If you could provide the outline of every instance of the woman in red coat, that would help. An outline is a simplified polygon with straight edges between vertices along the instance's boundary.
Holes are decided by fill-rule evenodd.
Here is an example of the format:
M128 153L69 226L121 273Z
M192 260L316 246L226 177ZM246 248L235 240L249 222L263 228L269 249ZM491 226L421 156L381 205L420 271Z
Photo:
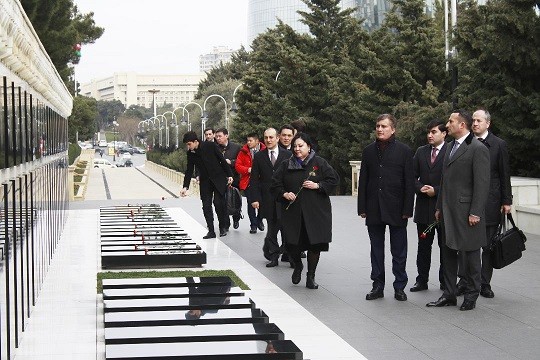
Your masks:
M253 202L250 185L250 177L252 168L253 156L257 152L265 149L265 145L259 142L259 138L256 133L249 133L246 138L246 143L239 151L235 164L235 169L240 176L239 189L243 191L247 199L247 211L250 222L250 233L255 234L258 228L262 231L264 231L264 225L260 216L250 204Z
M298 133L294 138L292 143L293 155L290 159L282 162L274 175L271 190L277 201L281 202L282 210L281 231L288 252L293 261L294 269L292 276L292 282L297 285L300 281L303 268L301 257L301 252L307 250L308 272L307 270L306 288L317 289L318 285L315 281L315 272L319 259L321 251L328 251L332 236L332 213L329 195L333 192L339 182L339 176L326 160L316 155L312 148L311 138L306 133Z

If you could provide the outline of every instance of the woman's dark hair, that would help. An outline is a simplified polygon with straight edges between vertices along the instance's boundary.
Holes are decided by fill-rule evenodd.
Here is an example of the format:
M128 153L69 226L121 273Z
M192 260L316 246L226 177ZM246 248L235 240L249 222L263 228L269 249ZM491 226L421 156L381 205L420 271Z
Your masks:
M302 132L298 132L294 137L291 142L292 146L294 146L295 141L300 138L301 139L311 148L313 147L313 143L311 137L307 134Z

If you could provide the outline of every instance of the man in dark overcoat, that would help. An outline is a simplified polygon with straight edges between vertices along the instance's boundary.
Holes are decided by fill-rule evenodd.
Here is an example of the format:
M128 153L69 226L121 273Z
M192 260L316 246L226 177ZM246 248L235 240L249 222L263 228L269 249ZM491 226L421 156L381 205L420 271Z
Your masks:
M491 124L491 114L486 110L481 109L473 112L473 124L472 129L474 136L488 148L490 157L490 179L489 194L486 206L486 234L488 245L482 248L481 262L482 262L480 295L487 298L493 298L494 294L490 284L493 273L493 267L491 261L491 253L489 249L490 240L496 232L501 218L501 212L507 214L511 212L512 198L510 175L509 157L506 142L493 134L489 129ZM458 283L458 293L465 289L463 277L463 270L461 266L459 274L461 279Z
M284 247L280 248L277 238L280 226L281 207L277 206L276 200L271 194L270 189L272 182L272 177L281 162L291 157L292 153L278 146L278 138L276 129L272 128L268 128L264 133L264 141L266 148L256 153L253 159L250 182L253 201L250 205L259 210L260 217L267 219L267 232L264 241L263 250L263 254L270 262L265 266L270 267L274 267L278 265L278 258Z
M440 226L435 226L431 225L435 222L435 208L439 190L443 161L447 147L445 139L447 133L445 123L438 120L431 120L426 128L428 144L418 148L413 159L415 182L416 202L414 216L414 221L417 225L418 241L418 249L416 262L418 273L414 286L410 288L411 293L428 289L428 284L431 261L432 247L436 231L439 247L441 242ZM441 265L439 268L439 278L440 288L444 290L444 284L441 260Z
M229 166L226 162L220 150L215 142L199 141L196 133L191 131L184 134L183 141L187 147L187 168L184 178L183 187L179 194L186 197L195 168L197 169L199 176L200 195L202 202L203 213L208 226L208 233L202 238L215 238L214 221L212 207L212 200L218 219L220 232L220 236L225 236L227 232L228 217L226 211L226 206L225 197L227 186L233 182L232 172Z
M239 144L229 141L229 134L227 128L218 128L215 132L214 140L218 145L224 157L226 162L229 166L232 172L233 180L232 186L239 188L240 175L238 173L235 168L236 160L241 148ZM232 215L233 221L233 228L236 229L239 227L239 221L241 217L241 213L239 212L236 214ZM227 214L227 222L228 220L227 231L230 226L230 220Z
M458 256L464 269L467 288L460 310L471 310L475 308L480 289L481 270L480 253L480 248L486 245L486 230L485 207L488 196L490 176L489 163L489 150L479 141L475 140L473 134L470 130L472 125L472 116L461 109L451 114L446 126L449 134L454 138L445 156L439 196L437 202L435 217L442 221L444 237L443 258L445 289L442 296L436 301L428 303L427 306L439 307L457 304L456 296L457 288Z
M413 215L414 189L413 155L411 148L395 139L396 119L390 114L382 114L377 118L376 127L376 141L370 144L363 150L358 189L358 213L361 217L366 219L371 246L371 278L373 282L372 290L366 295L366 301L384 297L385 275L384 257L385 231L387 225L390 231L390 242L392 258L392 268L395 278L394 285L394 296L396 300L403 301L408 300L404 290L408 280L406 272L407 246L407 235L406 228L408 220Z

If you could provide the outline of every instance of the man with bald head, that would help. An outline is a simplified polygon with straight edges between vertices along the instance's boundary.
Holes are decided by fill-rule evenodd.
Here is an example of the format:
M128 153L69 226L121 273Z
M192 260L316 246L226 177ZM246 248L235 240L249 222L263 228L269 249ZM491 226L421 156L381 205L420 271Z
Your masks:
M494 293L490 284L493 272L493 267L491 261L489 247L490 240L496 232L500 221L501 213L509 214L511 210L512 197L510 177L509 158L506 142L493 134L490 130L491 122L491 115L487 110L479 109L473 113L473 119L472 130L474 137L484 144L488 148L490 157L490 177L489 196L486 205L485 215L486 219L486 234L489 245L482 248L482 257L481 282L480 295L487 298L494 298ZM464 276L464 267L460 265L460 271L459 275L461 279L458 285L458 293L461 293L466 287Z
M265 266L270 267L274 267L278 265L278 260L281 250L277 240L277 234L280 228L280 207L276 205L276 201L272 196L270 192L270 187L272 183L272 177L281 162L291 157L292 153L285 149L278 146L278 135L276 129L272 128L268 128L264 133L264 142L267 148L260 151L255 154L253 159L250 182L250 187L252 187L252 197L253 201L251 205L259 211L260 217L267 219L267 232L264 243L263 250L263 254L270 262Z

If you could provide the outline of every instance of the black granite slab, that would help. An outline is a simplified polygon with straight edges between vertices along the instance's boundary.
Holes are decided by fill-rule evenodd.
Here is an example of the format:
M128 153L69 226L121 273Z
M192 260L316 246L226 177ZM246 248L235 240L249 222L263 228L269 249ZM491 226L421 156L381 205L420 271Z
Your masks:
M123 229L105 229L101 233L101 237L107 236L122 237L127 236L131 236L144 234L146 236L183 236L187 235L187 232L180 228L168 228L165 230L160 231L154 228L140 228L128 227Z
M124 218L122 219L118 219L109 221L105 221L101 220L100 222L100 226L112 226L125 225L127 226L131 224L144 225L150 225L157 227L161 225L173 225L178 226L173 220L169 219L162 219L156 220L150 219Z
M162 233L154 234L156 233L143 234L139 233L133 234L134 233L129 234L129 233L123 236L119 236L106 234L101 234L101 241L115 241L138 240L191 240L191 237L186 234L168 234Z
M186 311L156 311L116 312L104 313L104 321L105 327L128 327L151 326L191 325L212 324L258 323L269 323L268 317L261 309L253 308L244 308L242 309L221 309L215 312L207 312L203 314L198 318L194 319L188 316L186 319Z
M201 250L200 246L192 243L190 244L184 244L180 243L174 244L153 244L149 242L145 242L143 245L142 241L140 244L128 245L130 244L122 244L106 245L102 244L101 249L103 254L106 252L122 252L134 250L143 251L147 250L158 251L160 252L165 251L176 251L180 250L184 251L189 250Z
M284 333L274 323L258 323L256 324L210 324L191 326L193 325L163 326L139 327L105 328L105 344L123 344L189 342L226 341L261 340L284 340Z
M181 267L200 266L206 263L207 260L205 252L200 250L170 251L144 250L135 250L131 251L119 251L111 252L103 251L101 256L102 268L112 269L115 268L130 268L165 267Z
M156 278L139 278L117 279L103 279L102 281L103 289L122 288L132 288L171 287L186 286L190 287L224 285L234 286L232 280L227 276L220 276L218 277L178 277Z
M157 360L170 359L193 360L214 360L218 359L227 360L250 360L267 359L302 360L303 356L301 351L292 341L288 340L262 341L264 340L250 340L244 341L201 342L181 343L147 344L116 344L106 345L106 360Z
M140 288L118 289L103 289L103 300L116 299L141 299L164 298L175 298L196 297L217 296L226 294L228 296L244 296L244 291L238 287L231 287L228 285L223 286L208 286L204 287L205 292L200 290L202 289L191 287L177 287L155 288Z
M209 296L209 297L197 299L191 298L159 299L116 300L104 300L104 312L122 312L145 311L160 311L179 310L202 309L208 312L216 312L222 309L255 308L254 304L249 298L241 296L228 297L218 296Z
M124 239L126 240L114 241L109 240L101 242L101 246L105 248L112 246L128 246L130 250L135 248L135 245L139 246L150 245L164 245L173 246L177 245L181 246L192 245L196 245L196 242L190 239L180 240L146 240L148 239L143 240L139 239L140 240L136 240Z

